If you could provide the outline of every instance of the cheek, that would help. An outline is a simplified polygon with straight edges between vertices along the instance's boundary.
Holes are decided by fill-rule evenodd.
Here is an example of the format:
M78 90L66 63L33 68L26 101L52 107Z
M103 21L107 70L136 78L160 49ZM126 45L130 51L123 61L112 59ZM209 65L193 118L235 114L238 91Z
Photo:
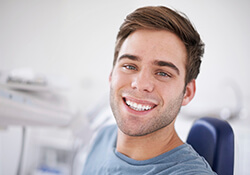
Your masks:
M165 100L165 103L167 103L172 100L175 99L182 97L183 97L184 93L184 84L180 84L176 85L178 84L173 85L168 84L167 86L166 83L163 87L162 85L161 88L158 88L158 92L161 92L161 95L164 102Z
M118 71L114 71L110 79L110 86L115 89L118 89L128 84L130 80L129 76L125 75Z

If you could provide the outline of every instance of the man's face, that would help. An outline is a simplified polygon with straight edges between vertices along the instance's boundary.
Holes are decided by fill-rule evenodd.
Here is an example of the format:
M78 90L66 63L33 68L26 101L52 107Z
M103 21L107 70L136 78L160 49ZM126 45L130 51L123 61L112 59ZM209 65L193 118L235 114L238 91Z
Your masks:
M127 39L126 39L121 47L116 63L110 76L110 101L112 110L119 128L124 133L131 136L143 136L158 130L167 126L175 119L182 105L186 105L191 99L186 97L185 78L185 74L186 48L180 39L173 33L166 31L139 30L131 34ZM194 81L193 80L192 85L194 91Z

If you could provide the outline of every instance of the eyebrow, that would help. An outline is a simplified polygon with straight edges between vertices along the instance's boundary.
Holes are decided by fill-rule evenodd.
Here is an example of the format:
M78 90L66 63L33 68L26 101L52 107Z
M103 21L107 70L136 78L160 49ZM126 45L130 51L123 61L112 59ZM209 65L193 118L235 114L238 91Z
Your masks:
M121 55L118 60L119 61L126 58L134 61L141 61L141 57L140 59L138 56L127 54L123 54L125 55Z
M156 60L155 62L154 60L154 65L161 66L165 67L163 66L169 67L176 71L179 76L180 72L179 70L173 63L164 61L160 61Z
M176 71L176 72L179 76L180 72L178 68L177 67L177 65L176 67L173 63L165 61L163 61L157 60L153 62L154 65L162 67L167 67L171 68ZM121 55L118 60L119 61L126 58L134 61L141 61L141 58L137 56L128 54L123 54L125 55Z

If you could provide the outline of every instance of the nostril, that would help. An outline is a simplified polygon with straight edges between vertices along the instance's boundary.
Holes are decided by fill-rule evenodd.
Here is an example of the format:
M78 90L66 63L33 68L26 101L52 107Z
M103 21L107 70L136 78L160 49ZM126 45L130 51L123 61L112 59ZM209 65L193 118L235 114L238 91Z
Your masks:
M151 73L151 71L147 70L142 70L138 72L133 78L131 84L132 89L137 89L139 91L144 92L142 91L148 92L152 92L154 88L154 82L153 78L154 78Z
M133 81L131 84L132 89L136 89L140 91L152 92L154 89L154 84L149 81L145 81L147 80L143 81Z

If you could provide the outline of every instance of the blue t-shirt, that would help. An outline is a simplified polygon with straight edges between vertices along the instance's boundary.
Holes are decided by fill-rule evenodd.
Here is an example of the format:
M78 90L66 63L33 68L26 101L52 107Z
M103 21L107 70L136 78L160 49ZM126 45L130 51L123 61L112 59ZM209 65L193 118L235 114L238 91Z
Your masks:
M116 151L117 126L113 125L104 128L100 131L96 138L92 148L87 158L83 171L83 175L195 175L193 174L202 175L212 175L216 174L211 169L208 163L200 156L196 153L190 145L184 144L178 147L151 159L139 161L130 158Z

